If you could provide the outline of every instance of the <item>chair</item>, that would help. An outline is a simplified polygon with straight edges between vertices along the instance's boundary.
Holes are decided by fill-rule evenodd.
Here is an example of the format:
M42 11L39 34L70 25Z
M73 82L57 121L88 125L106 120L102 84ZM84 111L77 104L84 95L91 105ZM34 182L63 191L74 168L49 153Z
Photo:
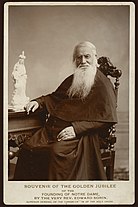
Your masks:
M116 142L116 137L115 133L116 131L116 127L114 124L109 130L105 139L103 140L102 138L100 141L101 151L101 155L104 167L105 167L107 179L109 180L113 180L114 172L115 155L115 151L114 146ZM121 78L122 72L122 71L117 69L114 67L109 58L105 57L101 57L98 59L99 69L105 76L109 76L113 78L115 78L114 87L116 95L116 98L118 95L118 89L120 84L119 81L120 76Z
M114 170L115 155L114 144L116 143L116 139L115 132L116 132L115 125L113 125L109 130L106 135L106 138L100 140L101 151L101 155L104 167L105 167L107 178L109 180L113 180ZM122 74L121 70L116 69L116 67L114 67L109 58L105 57L100 57L98 60L99 67L98 68L105 76L109 76L113 78L115 78L114 86L116 94L116 96L118 95L119 81L119 79ZM18 157L18 151L20 150L14 151L16 152L10 150L10 147L16 147L20 148L24 141L34 133L33 130L28 130L21 134L13 135L9 136L9 160L15 158L13 157ZM41 127L44 123L46 119L46 117L42 110L36 114L39 120L40 119L40 125ZM39 113L39 117L38 115Z

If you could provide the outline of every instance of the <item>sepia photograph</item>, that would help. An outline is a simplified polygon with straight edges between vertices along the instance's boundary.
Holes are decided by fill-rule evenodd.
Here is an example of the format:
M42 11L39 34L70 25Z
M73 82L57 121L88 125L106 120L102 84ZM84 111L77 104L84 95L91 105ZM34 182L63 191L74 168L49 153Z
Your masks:
M135 200L135 130L134 126L135 120L135 6L133 2L65 2L6 2L4 6L4 126L3 157L4 203L14 205L97 205L134 204Z

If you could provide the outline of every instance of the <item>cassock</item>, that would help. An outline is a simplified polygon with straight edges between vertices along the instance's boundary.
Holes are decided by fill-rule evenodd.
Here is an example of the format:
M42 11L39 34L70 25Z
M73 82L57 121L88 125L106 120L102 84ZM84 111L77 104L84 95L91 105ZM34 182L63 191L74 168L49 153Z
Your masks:
M93 85L89 94L85 99L81 99L76 96L72 97L73 98L68 97L67 92L72 83L73 75L70 76L64 80L55 92L35 99L39 104L40 108L44 109L48 115L48 117L43 128L39 129L32 137L25 141L20 150L15 172L14 180L19 180L82 180L107 180L101 158L100 144L100 140L106 138L108 130L111 126L117 122L116 109L116 94L113 86L111 82L101 71L97 69L94 85ZM61 130L69 126L73 126L76 136L75 138L68 140L57 141L57 136Z

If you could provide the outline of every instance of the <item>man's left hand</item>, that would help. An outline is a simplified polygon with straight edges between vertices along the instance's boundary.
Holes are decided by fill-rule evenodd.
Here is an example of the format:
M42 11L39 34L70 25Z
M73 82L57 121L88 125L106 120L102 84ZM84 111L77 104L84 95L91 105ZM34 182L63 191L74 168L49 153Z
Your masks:
M60 132L57 137L58 141L65 140L65 141L68 140L74 139L76 136L73 126L69 126L71 127L67 127Z

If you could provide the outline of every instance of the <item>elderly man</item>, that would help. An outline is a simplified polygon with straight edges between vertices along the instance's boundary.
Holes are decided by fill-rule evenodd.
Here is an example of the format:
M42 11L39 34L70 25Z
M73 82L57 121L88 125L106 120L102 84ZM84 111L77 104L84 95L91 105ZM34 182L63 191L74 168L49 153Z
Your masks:
M74 74L65 79L55 92L38 98L30 102L26 107L27 113L32 112L39 108L45 109L48 115L45 125L42 129L38 130L35 134L22 145L19 156L15 172L15 180L107 180L101 158L99 138L104 138L106 132L110 126L116 123L116 96L112 85L109 79L101 72L97 68L97 58L95 46L89 42L81 42L75 47L73 55L73 63L75 67Z

